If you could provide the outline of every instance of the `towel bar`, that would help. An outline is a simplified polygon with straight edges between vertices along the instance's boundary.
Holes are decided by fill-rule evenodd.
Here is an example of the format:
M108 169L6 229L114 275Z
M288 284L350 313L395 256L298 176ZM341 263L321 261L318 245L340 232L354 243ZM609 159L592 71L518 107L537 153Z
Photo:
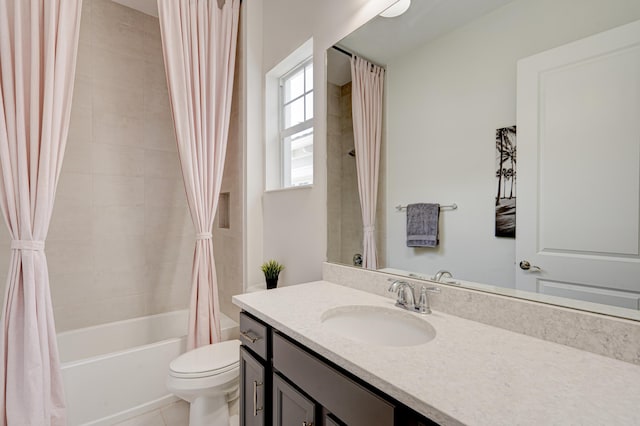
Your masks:
M456 210L458 207L456 203L454 203L450 205L440 205L441 211L442 209L449 210ZM397 211L401 211L405 209L408 206L398 205L395 207Z

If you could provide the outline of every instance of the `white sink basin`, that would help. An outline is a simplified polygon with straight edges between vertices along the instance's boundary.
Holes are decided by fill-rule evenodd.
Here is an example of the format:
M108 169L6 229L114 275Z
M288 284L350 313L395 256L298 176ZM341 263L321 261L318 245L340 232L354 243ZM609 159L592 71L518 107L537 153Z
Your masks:
M356 342L386 346L412 346L427 343L436 337L436 331L429 323L415 315L397 308L392 309L372 306L357 306L342 306L325 311L321 317L321 321L324 328Z

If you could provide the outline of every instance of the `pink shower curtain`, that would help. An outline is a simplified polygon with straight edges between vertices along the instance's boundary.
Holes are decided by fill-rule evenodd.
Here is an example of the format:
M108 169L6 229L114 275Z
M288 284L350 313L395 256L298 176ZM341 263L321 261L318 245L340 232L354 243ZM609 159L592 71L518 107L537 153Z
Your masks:
M382 115L382 103L384 80L384 69L354 55L351 60L352 88L352 110L358 184L363 224L363 268L372 269L377 269L377 258L375 234L378 182L380 155Z
M0 5L0 206L11 235L11 255L2 317L0 406L0 425L66 425L63 386L59 361L44 244L54 203L56 187L61 168L69 125L80 20L81 0L1 0Z
M227 0L221 8L216 0L158 0L164 58L177 142L188 204L197 235L193 264L188 343L190 349L220 341L219 300L211 231L217 207L223 174L231 108L240 0Z

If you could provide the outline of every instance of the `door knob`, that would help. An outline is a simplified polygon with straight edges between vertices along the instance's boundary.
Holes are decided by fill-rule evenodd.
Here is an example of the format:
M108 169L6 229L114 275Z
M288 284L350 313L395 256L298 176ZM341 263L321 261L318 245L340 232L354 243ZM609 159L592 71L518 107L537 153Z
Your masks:
M519 267L523 270L531 270L532 272L536 272L541 271L541 268L539 266L531 265L529 261L525 260L523 260L519 263Z

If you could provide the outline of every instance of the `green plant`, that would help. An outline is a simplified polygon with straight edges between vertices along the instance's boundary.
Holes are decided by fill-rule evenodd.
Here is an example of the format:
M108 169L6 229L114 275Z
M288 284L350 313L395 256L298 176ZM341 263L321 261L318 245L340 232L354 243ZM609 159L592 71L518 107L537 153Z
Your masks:
M270 260L262 264L261 269L264 274L266 279L277 279L280 273L284 269L283 265L274 260Z

